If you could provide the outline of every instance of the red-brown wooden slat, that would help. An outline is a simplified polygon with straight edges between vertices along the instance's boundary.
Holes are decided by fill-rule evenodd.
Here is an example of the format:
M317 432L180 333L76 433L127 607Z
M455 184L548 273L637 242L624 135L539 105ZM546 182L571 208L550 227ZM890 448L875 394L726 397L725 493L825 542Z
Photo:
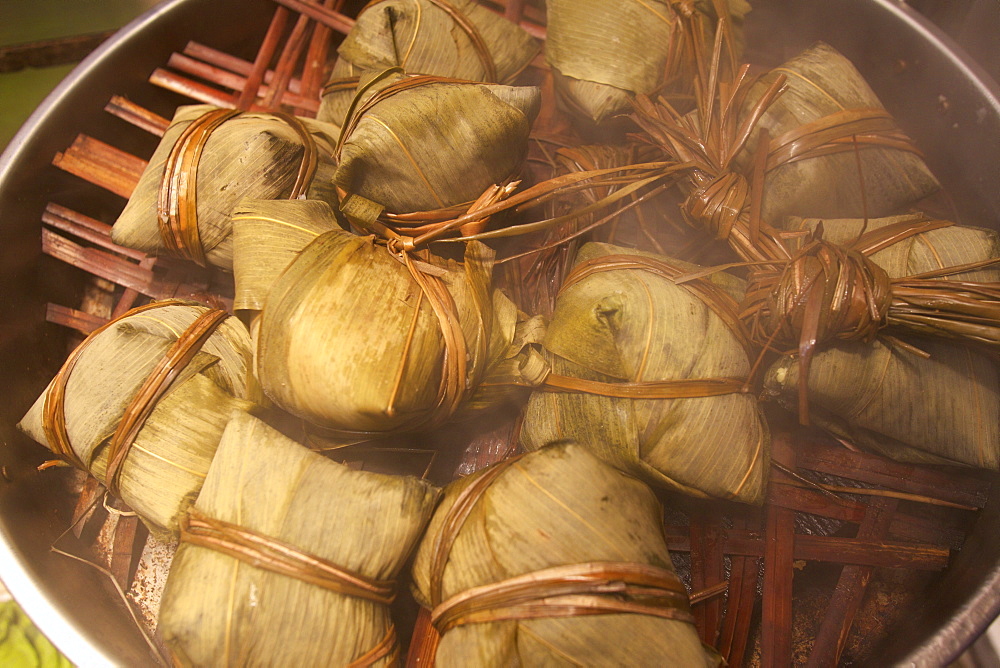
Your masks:
M156 298L166 298L171 295L153 294L154 279L153 272L115 254L100 250L79 245L46 229L42 229L42 244L43 252L92 274L126 287L132 288Z
M693 591L706 590L725 581L725 569L720 517L717 510L697 508L691 515L690 531L691 541L691 585ZM691 607L696 625L703 642L711 646L716 645L721 620L723 601L717 597Z
M764 582L762 606L761 639L761 668L787 668L791 663L792 654L793 582L796 537L795 533L794 512L778 506L767 506L764 548Z
M100 503L100 497L104 494L104 489L93 476L88 475L84 482L73 513L72 525L74 536L80 538L87 523L91 521L97 510L101 511L101 517L104 518L103 509Z
M760 560L756 558L733 555L730 561L730 578L725 610L718 645L718 649L730 666L742 666L749 642L749 636L755 608ZM750 528L746 513L739 513L733 520L733 529L746 531Z
M236 100L236 108L246 110L251 109L259 95L259 90L274 53L278 46L286 24L290 16L288 9L279 6L275 12L264 38L255 58L251 72L247 75L247 81Z
M813 437L799 439L798 465L802 468L845 477L895 490L911 493L969 506L982 507L985 503L989 490L989 482L973 472L949 471L911 464L899 463L874 454L852 451L842 447L828 444Z
M331 29L323 24L316 23L308 49L306 59L303 69L301 85L301 91L304 97L312 99L318 99L326 78L326 69L331 43ZM342 7L344 0L324 0L324 7L338 12ZM293 90L291 85L289 81L289 90Z
M149 81L153 84L203 103L226 108L235 108L235 95L183 76L165 68L157 68L150 76ZM236 74L214 67L175 53L171 58L170 65L181 71L198 76L232 91L241 92L246 83L246 79ZM295 93L286 92L283 99L285 103L304 110L306 114L314 116L319 107L319 99L309 99ZM257 91L261 94L267 94L270 88L262 85ZM264 106L255 103L249 107L253 110L264 110Z
M54 165L87 181L127 199L135 188L147 162L128 153L95 139L81 134L66 151L57 154L53 161Z
M138 290L131 288L125 288L114 307L111 315L112 319L117 318L122 316L135 306L141 294ZM157 261L155 257L147 257L140 261L139 265L143 268L152 270Z
M304 15L332 29L345 35L354 27L355 20L339 12L326 8L322 4L306 0L274 0L279 4L289 9Z
M45 253L94 275L155 299L184 298L215 305L231 310L233 299L206 293L203 286L187 283L180 279L173 279L167 274L161 277L148 268L132 262L113 253L94 248L84 247L47 229L42 229L42 246Z
M823 619L817 632L807 665L813 668L823 668L837 664L845 646L853 621L860 607L869 581L873 573L873 568L869 566L846 565L843 569L830 599ZM869 511L858 529L858 537L873 540L883 539L887 534L898 503L895 499L876 498L871 501Z
M47 303L46 308L46 321L76 330L86 335L105 324L107 320L80 310L51 303Z
M156 68L148 79L152 84L179 94L196 101L224 108L236 108L236 96L181 76L164 68Z
M947 566L951 551L946 546L883 540L879 541L831 536L796 535L793 556L795 560L864 565L891 568L908 568L918 570L941 570ZM723 541L724 554L757 557L765 556L765 546L763 538L759 533L730 530ZM672 551L689 552L691 547L686 527L680 530L668 527L666 534L668 547Z
M195 60L239 75L245 79L253 70L253 63L220 51L194 41L189 41L181 53ZM294 93L301 93L301 82L294 77L289 83L288 90ZM269 69L265 72L263 83L268 85L273 81L274 71Z
M274 82L266 94L262 93L259 96L263 98L262 106L268 109L278 109L286 92L288 84L304 48L306 47L313 23L306 15L300 15L295 24L282 49L277 64L274 69L275 74Z
M147 256L141 251L117 245L111 239L111 226L62 206L50 202L41 216L43 223L94 244L138 261L144 260Z
M169 120L121 96L112 97L105 107L105 111L154 135L162 137L169 125Z
M138 517L131 515L120 515L116 522L112 544L111 560L109 569L117 582L126 592L130 587L130 573L133 562L133 554L136 541L139 536L139 522Z

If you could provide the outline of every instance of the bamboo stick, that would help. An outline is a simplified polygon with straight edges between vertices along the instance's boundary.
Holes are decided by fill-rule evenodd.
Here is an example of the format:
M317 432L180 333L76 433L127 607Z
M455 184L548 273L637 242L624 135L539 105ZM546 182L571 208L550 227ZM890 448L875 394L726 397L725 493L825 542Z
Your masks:
M807 665L814 668L838 664L855 617L861 606L862 600L873 571L871 566L846 565L843 569L816 635ZM869 510L858 531L858 538L876 540L885 539L898 503L895 499L876 498L870 503Z
M46 321L75 330L87 335L107 322L106 319L75 309L51 303L47 303L46 308Z
M161 138L170 124L170 120L160 116L121 96L114 95L105 107L105 111L148 132Z
M282 34L286 23L290 15L289 11L283 7L278 7L269 26L262 43L258 51L251 71L248 75L246 83L236 100L236 108L243 109L250 109L257 98L259 89Z
M718 649L730 666L740 666L744 664L744 659L749 642L749 635L757 598L757 585L760 566L760 559L739 555L733 555L730 562L731 570L726 607L719 639ZM734 529L745 531L751 528L747 513L741 513L732 519Z
M693 512L690 528L691 550L691 588L695 591L711 588L725 581L725 570L723 544L721 537L722 528L718 511L708 508L699 507ZM715 646L717 642L722 615L723 600L716 598L691 607L702 640L706 645Z
M147 162L128 153L81 133L66 151L57 153L53 161L54 165L87 181L127 199L135 188Z
M308 0L274 0L279 4L291 10L301 13L339 33L346 35L353 28L355 20L339 12L327 8L316 2Z

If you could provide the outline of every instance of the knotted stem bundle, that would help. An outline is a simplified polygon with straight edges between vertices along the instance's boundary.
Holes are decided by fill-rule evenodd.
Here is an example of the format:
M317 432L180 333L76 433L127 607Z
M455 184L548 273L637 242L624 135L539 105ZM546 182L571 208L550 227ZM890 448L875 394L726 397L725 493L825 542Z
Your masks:
M980 280L947 280L953 275L968 274L1000 263L996 241L965 247L969 233L949 222L914 216L876 221L867 233L861 225L858 236L842 245L816 238L809 241L782 267L759 269L751 273L743 314L759 346L797 347L799 362L799 418L808 424L808 377L812 358L817 348L835 341L873 341L880 332L920 334L1000 348L1000 286L995 271L978 272ZM879 253L893 247L896 258L916 244L955 246L960 241L965 250L951 256L960 263L949 267L939 260L933 265L918 266L912 274L890 255L885 268L878 263ZM821 236L825 227L818 221L812 232Z
M727 239L738 255L747 262L785 261L791 257L779 230L785 215L882 215L933 192L938 184L922 162L920 152L884 109L850 62L822 43L756 81L744 65L731 81L723 81L719 73L724 45L720 34L716 41L707 81L700 83L697 111L682 115L665 99L636 98L634 119L646 131L646 139L677 160L691 163L683 209L690 220L718 239Z

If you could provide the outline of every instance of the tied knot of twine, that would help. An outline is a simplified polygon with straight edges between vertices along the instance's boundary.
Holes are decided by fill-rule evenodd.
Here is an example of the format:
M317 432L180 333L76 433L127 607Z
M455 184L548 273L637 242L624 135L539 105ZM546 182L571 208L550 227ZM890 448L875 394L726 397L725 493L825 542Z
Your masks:
M890 277L863 253L823 241L816 241L788 263L769 296L770 328L776 339L789 343L812 346L834 339L872 341L887 321L887 314L892 301Z
M689 194L683 205L683 209L688 216L702 225L718 240L726 240L749 202L750 186L746 176L733 172L724 172L705 183Z

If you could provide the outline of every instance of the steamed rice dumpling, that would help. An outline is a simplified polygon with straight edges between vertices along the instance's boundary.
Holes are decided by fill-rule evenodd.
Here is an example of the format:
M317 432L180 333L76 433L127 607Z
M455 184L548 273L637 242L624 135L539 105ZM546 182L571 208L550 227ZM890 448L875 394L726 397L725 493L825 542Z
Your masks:
M175 530L178 517L198 493L224 429L233 414L252 407L246 399L251 350L249 334L236 318L202 306L173 301L140 307L91 335L69 358L63 368L18 425L26 434L105 483L148 523L161 528ZM172 381L162 377L172 369L177 375Z
M357 106L345 126L334 181L347 195L341 209L363 228L369 223L356 213L360 210L383 209L393 213L438 210L477 200L490 186L512 180L521 169L527 150L528 136L541 102L538 88L439 82L432 78L402 79Z
M653 493L644 484L609 467L577 444L562 443L498 464L449 485L418 550L413 569L415 596L432 611L432 619L442 635L437 649L436 666L501 665L644 665L697 666L718 665L703 649L688 608L687 592L673 570L662 532L662 510Z
M785 90L762 116L738 161L744 170L749 170L760 130L769 131L771 152L764 188L762 217L773 225L780 226L787 215L839 218L887 215L936 191L940 185L924 163L921 154L890 117L877 97L851 62L829 45L818 43L761 78L750 91L744 104L744 110L752 108L777 77L783 74L787 78ZM822 144L816 155L806 154L811 142Z
M244 200L233 212L232 219L234 251L233 271L235 284L234 309L240 311L260 311L272 286L279 275L298 255L302 249L322 234L340 228L335 215L328 202L316 200Z
M769 431L753 394L744 390L754 357L737 317L741 282L724 274L677 284L673 279L694 269L692 265L647 253L592 242L581 249L577 263L556 300L555 312L543 341L543 353L559 383L550 375L542 389L531 394L522 430L521 442L529 451L562 439L575 439L606 461L657 486L675 489L691 495L720 497L751 503L763 503L769 460Z
M318 119L342 126L355 88L352 84L363 72L397 66L412 74L431 75L477 82L510 84L539 51L540 44L517 25L471 0L384 0L366 5L351 31L338 48L338 57L323 96Z
M897 279L1000 257L1000 233L989 229L957 225L948 226L907 236L870 255L870 259L886 271L890 278ZM929 219L923 214L915 213L875 219L828 219L791 217L786 225L789 230L814 232L821 226L824 240L847 246L864 233L904 225L917 225ZM943 280L996 282L1000 280L1000 268L995 266L981 268L943 277Z
M488 370L503 357L505 345L512 341L517 312L501 293L490 291L493 252L478 242L468 244L462 264L426 253L395 255L371 237L361 237L337 230L317 237L279 277L269 294L261 318L256 363L260 383L269 397L282 408L315 424L345 432L374 432L419 431L442 423L463 408Z
M337 201L331 179L335 167L332 156L339 130L334 126L281 113L240 112L201 105L179 108L121 215L112 229L114 242L152 254L169 254L189 259L204 266L208 264L231 270L233 261L230 215L234 206L247 196L260 199L296 199L301 197Z
M995 358L968 348L929 340L913 341L929 358L879 341L844 343L816 353L811 361L807 383L810 421L841 438L899 461L918 463L961 464L1000 471L1000 373ZM793 411L798 401L799 365L796 356L786 356L774 364L765 376L765 390Z
M678 57L681 35L675 11L667 0L546 0L547 24L546 59L555 74L555 82L563 100L574 114L598 123L629 109L630 100L635 94L650 95L663 84L669 59ZM720 6L728 10L730 23L738 26L750 8L744 0L725 0L725 2L697 2L691 10L704 13L713 20L715 7Z
M278 665L295 666L396 665L398 649L388 603L395 597L395 579L431 515L438 490L422 480L355 471L312 452L246 414L232 421L226 430L200 496L182 526L181 542L172 564L159 614L159 631L179 665Z

